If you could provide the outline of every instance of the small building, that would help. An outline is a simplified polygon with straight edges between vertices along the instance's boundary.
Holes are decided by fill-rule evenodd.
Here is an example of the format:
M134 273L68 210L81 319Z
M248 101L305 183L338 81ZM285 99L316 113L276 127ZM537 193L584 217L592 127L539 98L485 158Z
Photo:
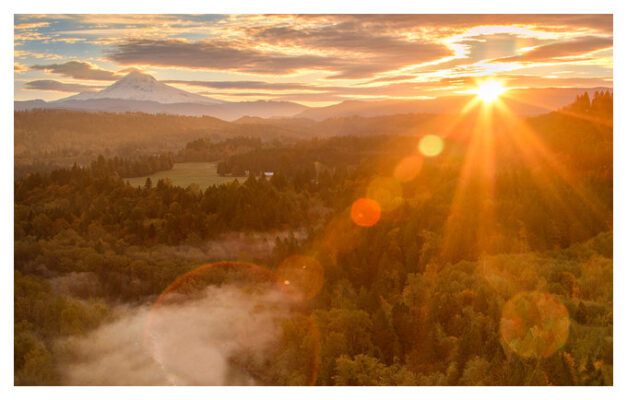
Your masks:
M262 174L266 177L272 177L274 174L274 172L270 171L266 172L265 172Z

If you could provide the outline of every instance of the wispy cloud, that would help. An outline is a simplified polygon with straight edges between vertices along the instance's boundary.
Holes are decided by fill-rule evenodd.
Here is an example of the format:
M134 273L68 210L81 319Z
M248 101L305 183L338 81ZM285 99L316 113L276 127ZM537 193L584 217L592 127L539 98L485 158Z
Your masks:
M214 41L207 41L191 43L183 40L133 40L116 46L116 48L108 54L107 58L122 65L143 65L197 69L224 70L270 74L280 74L291 73L301 69L332 69L339 59L312 55L265 54L253 48L238 48L224 42Z
M15 58L31 69L14 68L17 74L32 80L48 78L41 73L55 75L53 79L67 78L85 80L110 81L118 79L125 68L139 68L154 73L156 78L178 85L194 86L233 96L252 96L263 94L267 97L285 99L297 96L335 101L351 96L415 96L452 94L473 82L476 76L521 76L515 81L522 86L524 81L553 83L546 76L559 76L561 85L583 79L611 82L613 15L607 14L483 15L479 14L403 15L122 15L15 15ZM464 83L445 86L442 81L448 78L465 78ZM42 57L60 60L46 66L41 61ZM29 96L17 88L16 96ZM565 69L572 72L560 75Z
M47 72L58 74L76 79L110 81L118 79L120 78L116 73L98 68L86 62L74 61L69 61L69 62L58 64L36 65L31 66L31 69L36 70L43 70Z
M14 72L16 72L27 71L29 68L27 66L23 65L18 62L14 62Z
M444 45L425 42L413 42L403 43L395 39L358 36L333 39L328 33L322 38L307 43L307 52L302 44L294 43L295 51L291 53L274 50L263 51L253 46L245 47L238 43L232 43L214 40L197 42L190 42L182 40L135 40L119 44L109 53L107 58L122 65L145 65L196 69L223 70L274 75L295 73L300 70L324 70L332 73L332 78L366 78L378 73L396 69L408 64L425 62L451 55L450 50Z
M511 61L518 62L536 62L559 61L558 59L577 56L599 50L610 48L614 45L612 38L592 36L586 36L584 37L574 38L570 40L555 42L533 48L517 56L507 57L495 60L501 62L507 62Z
M15 30L22 30L29 29L46 27L50 25L50 22L35 22L31 23L27 23L17 24L14 27Z
M92 91L98 89L102 89L102 87L92 86L88 85L78 84L65 83L54 80L36 80L34 81L29 81L24 85L25 89L32 90L48 91L65 92L75 93L79 92L88 91Z
M302 83L278 83L259 81L197 81L175 80L163 81L169 84L181 84L191 86L220 89L243 89L284 90L327 90L326 88L309 85Z

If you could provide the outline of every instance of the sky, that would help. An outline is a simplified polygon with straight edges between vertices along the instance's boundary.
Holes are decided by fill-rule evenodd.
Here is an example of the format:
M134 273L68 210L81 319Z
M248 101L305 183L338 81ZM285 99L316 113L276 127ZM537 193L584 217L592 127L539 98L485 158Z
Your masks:
M135 68L150 74L159 80L181 89L226 101L283 100L314 106L328 105L347 100L421 99L471 92L483 78L498 79L507 88L572 87L612 87L613 67L613 19L611 14L539 15L426 14L300 15L104 15L41 15L21 14L14 17L14 100L55 100L84 91L103 89Z

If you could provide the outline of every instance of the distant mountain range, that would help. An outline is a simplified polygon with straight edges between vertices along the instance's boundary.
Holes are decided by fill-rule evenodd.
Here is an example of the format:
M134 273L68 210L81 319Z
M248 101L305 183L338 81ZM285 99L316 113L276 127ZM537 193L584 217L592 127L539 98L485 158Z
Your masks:
M294 102L274 101L227 102L181 90L158 81L149 74L133 71L101 91L85 92L48 103L42 100L14 101L14 111L22 111L34 109L67 109L100 112L128 112L161 113L194 116L210 116L229 121L233 121L245 117L271 118L276 117L293 117L317 120L355 116L368 117L399 114L418 113L451 114L459 112L467 103L473 99L474 95L445 96L433 99L366 101L346 101L326 107L308 107ZM572 103L576 96L586 92L591 93L609 88L531 88L509 90L503 100L512 111L521 116L532 116L555 110Z
M211 116L225 120L233 120L246 116L250 116L266 118L275 117L288 117L303 111L308 107L296 103L276 101L232 102L222 101L178 89L158 81L150 75L136 71L132 71L128 74L110 86L102 90L93 92L85 92L48 103L42 100L20 101L13 102L15 111L21 111L46 108L53 109L66 109L90 111L163 113L192 116Z
M169 104L190 103L212 105L223 104L224 102L175 88L166 84L160 82L150 75L137 71L133 71L103 90L94 92L85 92L57 101L63 103L81 101L110 99L136 101L141 102L155 102L163 104Z
M420 113L441 114L456 114L475 98L474 94L468 95L446 96L430 99L406 100L360 101L345 101L341 103L325 107L315 108L309 108L299 113L294 117L320 120L331 118L341 118L353 116L370 117L398 114ZM595 91L607 90L612 88L596 87L598 88L552 88L510 89L501 99L506 106L514 113L520 116L533 116L556 110L572 103L578 95L588 92L591 97Z

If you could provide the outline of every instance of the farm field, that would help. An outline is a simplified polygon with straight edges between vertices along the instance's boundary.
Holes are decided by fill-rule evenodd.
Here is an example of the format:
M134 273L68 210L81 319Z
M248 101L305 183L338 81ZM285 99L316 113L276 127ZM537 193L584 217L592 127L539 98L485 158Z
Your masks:
M200 189L204 190L213 185L219 185L234 181L237 177L226 177L220 176L217 172L217 163L213 162L192 162L188 163L175 163L172 170L162 171L146 176L126 179L133 186L143 186L149 176L154 185L161 179L169 179L173 185L186 188L193 183L199 184Z

